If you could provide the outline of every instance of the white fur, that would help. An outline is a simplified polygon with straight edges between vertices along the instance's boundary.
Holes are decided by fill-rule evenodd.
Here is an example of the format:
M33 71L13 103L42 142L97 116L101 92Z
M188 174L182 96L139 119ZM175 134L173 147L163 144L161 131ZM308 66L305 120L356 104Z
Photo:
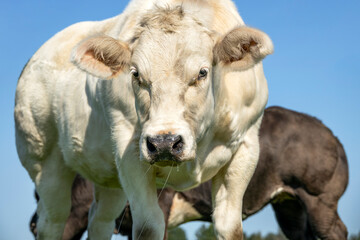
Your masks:
M202 20L211 32L221 35L244 23L230 0L200 0L195 2L188 0L133 0L121 15L99 22L84 22L73 25L58 33L44 44L34 55L26 66L17 86L15 111L17 147L20 159L32 179L41 198L38 209L39 217L39 239L59 239L69 212L71 183L76 171L99 186L97 202L92 208L89 237L96 239L108 238L109 234L98 229L111 230L110 226L120 210L125 198L129 199L134 219L133 235L143 239L162 239L164 232L164 222L163 215L157 203L156 185L162 188L164 184L180 190L194 187L210 179L214 179L214 221L218 239L228 239L241 223L241 199L256 166L258 154L258 130L262 114L267 101L267 86L260 61L247 70L230 71L217 65L212 70L213 81L205 82L203 86L207 95L216 94L204 102L203 117L196 126L191 126L176 109L185 110L184 106L171 102L162 101L151 108L157 114L145 125L140 125L147 119L137 113L134 102L140 96L135 96L130 74L126 72L120 73L116 80L101 80L80 70L69 61L72 50L79 42L93 35L104 34L126 42L132 36L137 19L156 4L171 6L182 4L186 11L195 11L201 5L206 16ZM172 128L185 137L185 151L188 161L179 166L179 171L166 167L160 168L139 162L140 150L146 159L142 135L149 135ZM190 75L204 65L209 68L213 59L208 58L196 64L197 60L192 60ZM158 89L176 93L176 89L160 84ZM209 42L199 43L194 47L202 47L210 53ZM184 98L196 98L196 92L191 89ZM107 219L103 214L114 208L114 213ZM150 61L156 67L162 67L160 58L159 63ZM153 236L139 235L143 230ZM190 131L190 127L196 128L196 133ZM82 61L74 54L75 61ZM148 97L144 91L140 97ZM177 83L181 87L188 83ZM165 107L173 105L177 108Z
M170 214L168 220L168 228L173 228L181 224L194 220L198 219L202 216L201 215L190 203L183 198L179 197L178 193L177 192L174 196L170 211Z

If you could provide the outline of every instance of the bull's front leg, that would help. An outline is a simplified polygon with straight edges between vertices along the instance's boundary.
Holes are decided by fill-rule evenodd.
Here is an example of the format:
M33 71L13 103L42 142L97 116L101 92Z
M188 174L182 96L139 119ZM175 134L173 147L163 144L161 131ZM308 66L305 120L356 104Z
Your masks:
M133 230L132 228L133 239L140 240L138 239L146 240L144 239L153 240L162 240L164 236L165 228L164 215L158 204L157 192L155 178L154 168L147 164L142 163L137 159L123 159L123 162L119 166L120 181L127 196L129 201L133 220Z
M213 209L214 207L213 220L217 239L222 240L239 240L243 239L242 218L242 206L244 193L255 170L258 161L259 149L258 138L257 133L246 137L244 142L233 157L230 163L220 170L217 175L213 178L212 187Z

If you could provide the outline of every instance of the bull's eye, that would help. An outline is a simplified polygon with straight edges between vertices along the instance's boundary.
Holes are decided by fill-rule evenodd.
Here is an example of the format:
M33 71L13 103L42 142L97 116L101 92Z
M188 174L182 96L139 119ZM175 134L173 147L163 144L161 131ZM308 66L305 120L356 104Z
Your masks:
M209 69L204 67L205 68L201 68L198 75L198 80L201 80L206 78L209 71Z
M191 86L198 86L202 81L202 80L206 79L207 76L209 72L209 68L205 67L204 67L202 68L201 68L199 72L197 77L192 78L189 84Z
M136 81L139 86L141 85L140 76L139 72L138 71L135 67L131 67L130 69L130 73L132 74L134 81Z
M135 67L131 67L130 70L130 72L134 78L138 79L140 76L138 71Z

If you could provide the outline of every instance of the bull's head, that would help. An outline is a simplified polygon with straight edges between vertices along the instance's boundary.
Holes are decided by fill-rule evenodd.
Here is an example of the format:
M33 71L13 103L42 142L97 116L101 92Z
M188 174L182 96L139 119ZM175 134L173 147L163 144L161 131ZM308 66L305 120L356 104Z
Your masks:
M190 14L186 14L180 6L174 9L159 9L145 15L138 24L131 39L125 42L106 36L95 36L81 42L74 50L73 61L80 68L102 79L109 79L116 78L120 75L130 77L120 77L121 80L132 81L139 124L141 128L140 145L140 155L142 159L160 166L175 165L195 158L197 146L214 122L214 113L217 90L213 87L220 85L215 81L221 81L221 74L215 74L215 69L220 70L242 71L252 67L273 51L272 44L267 35L258 30L242 26L234 29L224 36L220 36L206 28L207 24L200 21Z

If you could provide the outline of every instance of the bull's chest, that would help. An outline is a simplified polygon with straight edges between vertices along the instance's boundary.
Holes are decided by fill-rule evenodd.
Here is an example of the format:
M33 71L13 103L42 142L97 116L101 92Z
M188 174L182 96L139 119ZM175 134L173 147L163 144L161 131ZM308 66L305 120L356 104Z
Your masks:
M73 169L81 175L95 183L104 187L120 187L115 161L115 159L113 156L109 156L108 152L100 150L96 151L88 151L73 153L67 155L72 159L69 161L67 161L71 167Z
M73 104L65 103L58 121L59 133L59 145L63 154L65 162L71 169L97 184L107 187L120 187L118 177L112 146L113 146L110 135L110 130L103 117L102 114L93 109L89 106L82 99ZM81 96L81 93L77 94Z
M78 173L97 184L107 187L120 187L118 177L114 153L113 155L112 145L109 134L106 134L106 130L97 126L97 128L87 127L84 134L80 131L74 131L63 137L60 143L66 164Z

